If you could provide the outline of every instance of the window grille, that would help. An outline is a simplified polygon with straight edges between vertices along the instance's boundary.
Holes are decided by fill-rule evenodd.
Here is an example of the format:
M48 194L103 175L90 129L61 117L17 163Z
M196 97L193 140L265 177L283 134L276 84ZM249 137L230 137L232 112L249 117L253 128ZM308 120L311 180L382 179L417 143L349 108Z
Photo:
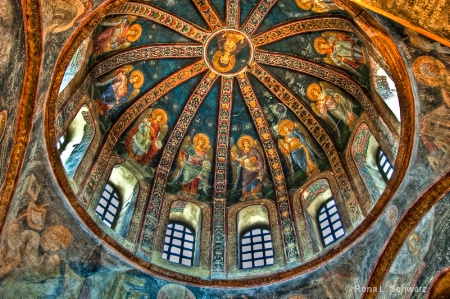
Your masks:
M162 258L169 261L180 264L188 266L192 266L193 265L195 238L193 230L186 225L182 223L175 222L171 222L167 225L164 243Z
M113 186L108 183L105 186L98 204L96 208L96 213L102 220L107 226L113 228L115 219L119 209L120 202L118 193L115 190Z
M328 246L344 236L345 233L340 217L336 203L334 199L330 199L321 206L317 217L317 221L321 235L324 246Z
M266 266L274 264L274 255L272 239L271 235L269 230L265 228L253 228L243 235L240 241L240 251L241 269L247 269Z
M384 179L387 181L391 178L394 170L392 166L384 152L380 149L378 150L377 159L377 164Z

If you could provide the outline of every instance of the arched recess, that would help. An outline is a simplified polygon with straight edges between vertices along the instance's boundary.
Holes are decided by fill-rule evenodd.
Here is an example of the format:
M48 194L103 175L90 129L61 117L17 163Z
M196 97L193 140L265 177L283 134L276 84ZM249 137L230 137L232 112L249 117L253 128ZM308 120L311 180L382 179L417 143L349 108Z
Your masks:
M386 183L381 174L377 164L377 157L378 149L381 148L386 154L391 162L392 160L392 153L389 148L383 147L383 143L381 137L376 135L376 130L372 130L369 123L362 121L358 123L357 129L351 139L351 145L347 151L346 158L351 172L358 173L354 177L356 188L361 198L367 197L371 199L371 202L366 203L370 210L374 204L380 197L386 187Z
M324 172L311 181L305 186L296 191L293 198L293 203L297 230L299 235L300 245L303 250L305 260L309 260L317 253L324 249L321 239L319 226L316 220L321 205L331 198L335 200L337 208L339 212L346 235L350 233L354 228L350 220L348 208L336 182L333 173L329 172Z
M280 228L277 217L277 208L273 201L266 199L259 199L237 204L231 207L228 214L228 238L227 243L229 244L228 249L227 263L228 269L228 278L254 276L275 271L285 267L285 257L283 254L284 250L282 244ZM240 240L243 234L251 228L260 226L268 228L272 237L272 241L274 253L274 264L269 266L249 269L241 269L239 263L239 252Z
M104 174L100 179L91 199L88 209L90 216L95 220L97 224L110 233L115 240L131 251L136 249L137 230L140 224L142 215L136 207L142 207L146 196L148 188L143 186L144 182L138 180L134 174L130 170L121 158L117 157L112 157ZM100 218L96 215L96 211L102 196L102 194L107 184L112 185L119 195L119 207L117 212L114 226L110 228L103 224ZM138 217L135 216L137 212Z
M211 222L211 211L208 205L201 201L188 197L169 195L164 199L155 235L154 249L152 254L151 262L164 268L189 275L205 278L209 278L210 274L210 262L211 234L210 230ZM169 222L179 222L189 225L195 232L195 249L193 266L185 266L172 263L163 259L162 258L163 249L166 229ZM140 246L140 250L145 252L144 248Z
M76 85L76 80L74 81L75 77L82 77L83 74L80 74L83 67L85 67L87 51L89 47L90 39L88 38L81 43L73 55L65 72L59 89L59 94L63 94L61 98L64 98L64 94L68 94L72 89L73 84L71 84L73 81Z
M58 139L58 145L60 153L60 157L67 175L71 179L73 178L78 167L95 135L94 122L89 109L87 105L83 105L79 110L67 129Z

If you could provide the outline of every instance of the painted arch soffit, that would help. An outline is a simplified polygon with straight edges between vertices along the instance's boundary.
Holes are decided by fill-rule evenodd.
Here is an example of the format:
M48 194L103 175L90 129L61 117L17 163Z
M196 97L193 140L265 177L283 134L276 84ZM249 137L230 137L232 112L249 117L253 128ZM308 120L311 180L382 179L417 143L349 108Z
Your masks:
M71 40L73 46L90 37L86 60L87 70L67 105L57 105L56 88L52 89L46 115L48 144L55 175L76 212L88 226L117 252L139 268L164 277L204 284L204 279L170 271L152 263L154 255L160 249L154 241L158 226L158 215L167 194L210 204L212 216L211 229L212 237L225 240L223 219L227 208L244 201L267 199L275 203L280 229L285 266L299 273L318 266L337 254L370 224L363 220L368 212L361 208L361 203L346 166L345 153L358 119L364 116L376 126L385 120L371 101L369 51L359 38L362 34L358 26L350 19L351 14L330 2L321 7L316 2L307 9L296 1L256 1L252 9L236 0L229 0L224 11L214 6L214 1L196 1L186 6L168 5L172 1L151 4L130 2L102 7L104 19L92 14L93 23L83 23L85 30L74 34ZM326 253L311 261L303 260L301 244L295 228L296 220L291 210L293 194L325 171L331 171L337 179L341 195L347 199L349 216L355 229L352 234ZM88 213L110 159L119 155L137 179L150 188L149 196L139 205L141 218L132 220L142 232L133 245L125 238L106 237L109 233ZM77 191L71 190L55 146L60 133L56 134L55 122L70 123L80 106L87 103L96 124L95 129L101 141L81 162L90 165L85 177L76 182ZM52 83L56 86L76 47L67 46L68 59L60 58ZM281 273L250 279L254 283L289 278ZM211 273L225 274L227 267L224 263L211 264ZM223 242L211 251L220 253L226 250ZM388 197L384 194L376 206L382 208ZM224 284L239 285L238 280L224 279ZM343 48L351 47L350 55L339 48L339 42ZM332 101L339 101L340 109L334 109Z

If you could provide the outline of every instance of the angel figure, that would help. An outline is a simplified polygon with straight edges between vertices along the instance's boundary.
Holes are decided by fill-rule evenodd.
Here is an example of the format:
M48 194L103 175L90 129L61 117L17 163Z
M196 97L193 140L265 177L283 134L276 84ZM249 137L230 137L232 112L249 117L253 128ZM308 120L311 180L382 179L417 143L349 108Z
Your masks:
M314 112L329 123L338 133L337 125L333 120L329 118L327 112L328 112L337 119L345 123L350 129L357 118L353 111L354 104L341 93L340 90L333 85L323 81L318 84L314 83L310 84L307 89L307 97L312 101L311 106Z
M162 147L162 141L168 131L167 120L167 113L162 109L159 108L154 110L152 109L147 110L138 120L136 125L130 131L125 142L125 146L128 153L134 160L143 165L147 165Z
M320 36L315 38L314 45L315 50L320 54L324 54L328 57L323 58L326 63L340 67L348 70L354 72L361 66L365 64L366 60L362 46L359 45L356 40L345 33L341 32L324 32Z
M126 17L121 17L108 19L104 21L99 25L103 26L107 26L110 28L105 29L102 33L95 38L93 44L93 55L99 55L106 52L113 51L129 47L131 43L137 41L141 35L142 31L141 25L137 24L130 25L138 18L134 16L128 16Z
M333 3L332 3L322 0L296 0L297 5L303 10L311 10L312 12L319 13L327 12L333 10L340 9Z
M176 182L181 178L182 191L188 194L197 194L199 189L203 190L203 192L207 195L209 174L211 170L211 165L212 149L210 145L210 141L207 135L202 133L198 133L193 138L193 142L191 142L191 137L187 135L184 140L178 158L177 167L175 171L175 176L172 182Z
M106 76L102 82L95 83L94 85L102 91L96 102L100 115L111 115L117 110L120 105L127 101L130 101L136 97L140 92L140 88L144 82L144 76L142 72L138 70L132 71L133 67L132 65L127 65Z
M319 149L315 147L314 143L310 138L306 129L296 122L296 123L288 119L282 119L278 125L278 131L282 138L278 139L278 145L288 164L292 175L294 175L294 165L298 166L301 169L309 176L319 172L317 165L317 160L316 156L320 156Z
M261 154L262 150L259 142L254 139L251 136L245 135L238 139L237 146L233 144L231 147L230 152L232 161L233 183L233 189L237 189L239 186L242 190L242 201L251 196L257 197L261 190L262 185L266 177L266 169L263 155Z

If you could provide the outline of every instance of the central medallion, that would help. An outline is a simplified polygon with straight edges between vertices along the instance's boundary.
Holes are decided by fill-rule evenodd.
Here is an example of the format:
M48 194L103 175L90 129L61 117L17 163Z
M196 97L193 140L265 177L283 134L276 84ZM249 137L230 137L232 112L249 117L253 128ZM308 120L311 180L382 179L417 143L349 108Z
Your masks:
M253 55L253 47L248 37L240 31L233 29L224 29L212 34L205 43L204 58L209 68L218 75L227 76L227 77L234 76L245 71L248 66L251 62Z

